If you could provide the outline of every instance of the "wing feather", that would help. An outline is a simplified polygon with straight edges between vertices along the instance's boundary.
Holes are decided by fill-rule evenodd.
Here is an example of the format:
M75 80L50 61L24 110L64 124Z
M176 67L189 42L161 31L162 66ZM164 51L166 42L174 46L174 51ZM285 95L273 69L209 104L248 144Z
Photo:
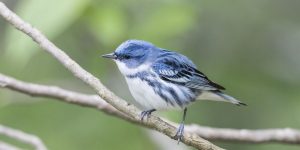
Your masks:
M183 56L181 55L176 55L176 57L172 56L165 56L162 58L153 63L152 67L154 71L158 74L161 79L170 82L188 87L193 89L206 90L224 90L225 88L220 85L217 84L208 79L204 74L196 69L194 64L190 61L189 60L187 64L186 62L188 61L184 61L181 59L187 59L186 57L182 58L179 58Z

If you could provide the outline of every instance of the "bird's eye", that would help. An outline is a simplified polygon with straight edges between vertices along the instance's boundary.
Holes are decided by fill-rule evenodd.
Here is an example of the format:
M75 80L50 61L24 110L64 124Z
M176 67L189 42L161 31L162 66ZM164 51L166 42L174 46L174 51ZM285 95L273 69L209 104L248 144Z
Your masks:
M130 59L132 57L128 55L124 55L123 58L126 59Z

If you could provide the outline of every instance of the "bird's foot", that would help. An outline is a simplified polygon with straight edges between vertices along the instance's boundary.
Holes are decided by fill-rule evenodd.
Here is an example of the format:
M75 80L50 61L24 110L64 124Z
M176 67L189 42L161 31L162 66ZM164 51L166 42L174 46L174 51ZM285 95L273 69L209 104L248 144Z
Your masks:
M142 111L141 114L141 118L142 122L145 116L149 117L149 114L150 116L152 112L156 111L156 109L152 109L150 110Z
M178 141L178 145L182 140L184 131L184 123L181 123L177 131L175 136L173 137Z

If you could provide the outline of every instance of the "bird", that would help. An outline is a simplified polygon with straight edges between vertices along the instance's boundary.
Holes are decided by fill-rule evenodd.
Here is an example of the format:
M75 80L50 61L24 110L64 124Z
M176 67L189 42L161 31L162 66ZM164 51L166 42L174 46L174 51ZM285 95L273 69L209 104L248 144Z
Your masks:
M102 57L111 59L115 61L121 74L124 76L131 94L137 103L139 104L143 111L141 113L141 122L145 117L149 117L152 112L159 110L166 110L175 109L183 110L183 114L181 122L174 137L178 142L182 141L184 132L184 122L186 117L188 105L197 100L208 100L228 102L240 106L246 104L224 93L223 94L224 87L212 81L205 75L197 69L196 65L187 57L177 52L158 47L147 41L131 39L120 44L113 53L102 55Z

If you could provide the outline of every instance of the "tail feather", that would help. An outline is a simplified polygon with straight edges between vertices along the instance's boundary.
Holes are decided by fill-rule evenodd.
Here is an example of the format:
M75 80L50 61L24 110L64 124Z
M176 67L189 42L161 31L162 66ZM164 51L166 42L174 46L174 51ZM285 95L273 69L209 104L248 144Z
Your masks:
M202 100L207 100L220 101L229 102L236 105L241 106L246 106L248 105L228 95L223 93L220 91L205 91L203 92L199 95L197 99Z

